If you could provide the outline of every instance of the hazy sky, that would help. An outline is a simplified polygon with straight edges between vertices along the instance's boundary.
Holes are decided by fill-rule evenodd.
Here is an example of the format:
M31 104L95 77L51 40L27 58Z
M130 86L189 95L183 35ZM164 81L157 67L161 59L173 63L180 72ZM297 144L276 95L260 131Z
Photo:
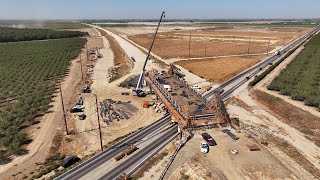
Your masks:
M320 18L320 0L0 0L0 19L88 19L95 19L152 18L158 18L162 10L166 10L166 16L168 19L183 18L210 18L214 19L227 18Z

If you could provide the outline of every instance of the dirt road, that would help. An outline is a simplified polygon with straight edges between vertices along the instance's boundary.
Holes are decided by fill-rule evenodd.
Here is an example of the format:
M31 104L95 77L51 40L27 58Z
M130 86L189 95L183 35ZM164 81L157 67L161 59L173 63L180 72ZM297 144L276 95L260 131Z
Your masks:
M278 97L285 101L286 102L291 104L297 107L314 115L320 117L320 112L315 108L308 106L305 105L304 102L296 101L287 96L280 95L279 92L273 91L268 90L267 87L272 81L275 77L279 75L282 70L286 68L286 67L291 61L295 59L295 57L305 48L302 46L298 49L284 61L278 66L268 75L259 83L253 88L256 89L257 89L267 93L273 96Z
M250 125L250 124L255 125L266 127L270 130L276 132L274 135L288 142L297 149L316 167L320 169L319 159L320 155L320 148L315 145L314 143L309 140L300 132L296 129L284 123L271 114L266 110L250 96L248 90L244 90L239 94L238 98L244 102L247 105L252 108L251 112L245 109L235 105L227 105L228 111L231 115L239 116L240 121Z

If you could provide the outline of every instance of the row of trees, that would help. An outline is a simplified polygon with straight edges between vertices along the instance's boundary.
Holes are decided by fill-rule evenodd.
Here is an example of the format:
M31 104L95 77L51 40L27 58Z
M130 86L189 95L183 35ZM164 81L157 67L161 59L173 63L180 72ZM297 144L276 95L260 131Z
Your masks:
M293 99L300 101L304 101L306 105L320 108L320 58L320 35L318 34L311 39L306 45L304 50L280 73L280 75L276 77L268 87L269 91L270 90L280 91L281 94L289 96Z
M65 75L68 69L71 60L75 58L80 52L86 41L84 38L70 38L63 39L44 41L21 42L9 43L0 43L0 118L0 150L0 158L16 152L26 140L26 134L20 132L23 128L30 125L35 122L36 117L48 111L50 102L53 94L56 89L57 80Z
M86 32L74 31L57 31L49 29L32 29L20 28L22 29L16 28L0 27L0 42L8 42L27 41L36 40L55 39L64 38L81 37L87 35L87 33Z

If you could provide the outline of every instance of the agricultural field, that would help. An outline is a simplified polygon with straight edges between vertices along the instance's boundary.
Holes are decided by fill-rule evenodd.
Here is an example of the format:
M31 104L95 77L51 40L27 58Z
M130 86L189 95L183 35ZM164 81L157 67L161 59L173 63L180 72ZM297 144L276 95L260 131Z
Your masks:
M176 63L189 71L214 83L221 83L227 80L236 75L247 68L255 64L260 61L263 57L263 56L259 55L261 56L243 56L231 57L213 58L194 60L186 60L180 61Z
M56 21L48 21L40 20L42 21L32 20L0 20L0 26L6 27L19 28L35 28L54 29L78 29L87 28L87 26L78 22Z
M311 39L305 46L305 49L281 72L279 76L276 77L268 87L269 90L279 91L283 95L290 96L294 100L303 101L306 105L315 107L320 109L320 94L319 96L320 88L320 63L319 59L320 55L320 35L318 34Z
M57 31L49 29L31 29L21 28L23 29L14 28L0 27L0 42L8 42L25 41L38 40L53 39L66 38L79 37L87 35L87 33L86 32L74 31Z
M228 27L221 28L213 27L212 28L192 29L191 31L181 30L179 28L169 32L160 32L154 44L153 53L165 59L178 58L195 58L204 57L225 56L234 55L257 54L266 54L268 50L270 51L287 43L306 32L309 28L270 28ZM145 34L128 35L128 38L140 45L146 48L150 46L153 34L149 33ZM190 42L190 53L189 50L189 40Z
M17 42L11 43L0 43L0 78L0 107L0 159L8 156L20 150L24 144L31 142L26 133L26 128L31 125L38 123L41 116L50 110L50 103L54 93L57 89L57 82L63 78L68 72L69 65L71 60L77 57L85 43L87 39L81 38L70 38L44 41Z

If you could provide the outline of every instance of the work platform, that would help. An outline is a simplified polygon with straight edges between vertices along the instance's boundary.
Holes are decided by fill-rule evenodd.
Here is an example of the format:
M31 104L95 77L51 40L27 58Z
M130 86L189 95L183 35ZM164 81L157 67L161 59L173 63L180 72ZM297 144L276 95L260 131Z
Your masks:
M199 94L196 90L192 89L188 83L184 79L175 66L171 65L171 66L168 72L159 72L155 70L148 71L145 78L147 85L151 87L165 105L173 117L180 125L184 129L203 127L210 127L219 124L230 123L229 116L220 97L220 93L215 93L215 98L209 102Z

